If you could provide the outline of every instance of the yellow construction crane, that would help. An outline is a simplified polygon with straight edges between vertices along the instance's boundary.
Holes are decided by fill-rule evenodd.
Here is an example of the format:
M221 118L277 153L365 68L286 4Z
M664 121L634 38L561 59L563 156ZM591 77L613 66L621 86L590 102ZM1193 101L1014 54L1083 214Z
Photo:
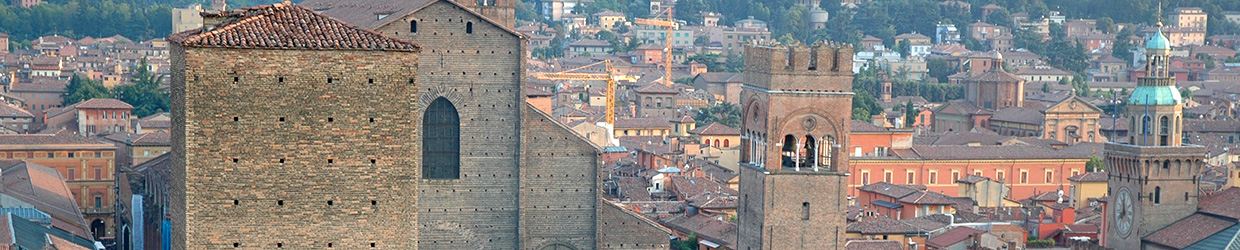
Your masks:
M678 26L673 17L672 8L665 8L664 14L667 14L667 20L657 20L658 16L663 14L655 15L657 19L636 18L635 19L634 23L642 25L649 25L657 27L666 27L665 39L666 48L663 56L665 57L665 65L664 84L670 87L673 83L673 79L671 79L671 75L672 59L674 27Z
M606 81L606 87L605 122L607 123L610 137L614 138L615 112L616 81L630 81L635 82L637 79L628 75L618 74L612 65L610 59L598 62L556 73L538 73L534 76L539 79L556 80L579 80L583 81L600 80ZM605 64L605 73L581 73L573 72L580 70L596 66L600 64Z

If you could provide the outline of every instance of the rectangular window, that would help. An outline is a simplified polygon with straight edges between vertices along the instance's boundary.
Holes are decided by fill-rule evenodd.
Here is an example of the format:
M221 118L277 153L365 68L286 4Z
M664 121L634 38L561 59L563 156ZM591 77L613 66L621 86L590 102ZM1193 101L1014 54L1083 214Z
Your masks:
M862 183L863 185L867 185L871 182L869 182L870 173L868 172L863 172L862 175Z
M952 174L952 182L954 182L960 179L960 173L955 171L953 171Z
M998 170L996 173L996 177L999 181L1003 181L1006 179L1005 172L1001 170Z
M68 154L67 152L67 157L70 158L74 158L75 155L74 152L69 152Z
M929 181L928 179L929 184L937 184L937 172L930 172L929 175Z
M71 168L67 170L67 179L70 180L75 180L76 178L76 174L74 169L70 169L73 167L68 167Z
M809 220L810 213L810 209L808 201L803 203L802 212L802 220Z
M890 172L885 172L885 177L884 175L885 182L891 183L892 181L893 174Z
M907 184L914 184L915 182L915 176L914 172L908 172L907 175Z
M1053 171L1048 170L1046 173L1046 178L1045 176L1046 182L1047 183L1053 183L1053 178L1054 174Z
M102 197L97 196L95 197L94 198L94 202L95 208L101 208L102 206Z
M1020 183L1028 183L1028 172L1026 171L1021 171L1020 174Z
M102 170L98 168L96 168L94 173L95 175L95 180L99 180L103 179Z

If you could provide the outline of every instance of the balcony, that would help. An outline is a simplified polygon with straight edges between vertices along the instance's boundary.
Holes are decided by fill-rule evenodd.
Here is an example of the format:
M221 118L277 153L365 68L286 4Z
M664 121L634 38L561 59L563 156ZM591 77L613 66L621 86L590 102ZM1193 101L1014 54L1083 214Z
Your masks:
M83 214L110 214L114 212L114 208L113 208L109 206L107 207L82 207L81 209Z

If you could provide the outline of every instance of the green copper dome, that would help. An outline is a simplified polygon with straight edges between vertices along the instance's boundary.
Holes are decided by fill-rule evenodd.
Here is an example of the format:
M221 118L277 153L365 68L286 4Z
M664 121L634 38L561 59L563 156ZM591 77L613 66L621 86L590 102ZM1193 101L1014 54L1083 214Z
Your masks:
M1146 43L1146 49L1159 49L1166 50L1170 48L1168 39L1161 33L1161 27L1156 28L1156 32Z
M1176 105L1182 103L1181 94L1175 86L1139 86L1134 90L1129 99L1129 105Z

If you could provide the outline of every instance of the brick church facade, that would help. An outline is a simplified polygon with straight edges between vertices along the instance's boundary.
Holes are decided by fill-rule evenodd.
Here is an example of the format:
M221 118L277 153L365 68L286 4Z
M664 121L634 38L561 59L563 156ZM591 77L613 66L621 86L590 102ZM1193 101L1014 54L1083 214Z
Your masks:
M406 1L308 1L303 5L279 4L204 15L204 28L172 35L173 178L182 181L173 185L171 212L173 219L173 249L266 248L503 249L667 249L669 230L599 198L600 149L525 102L525 39L511 30L513 0L461 3L444 0Z

